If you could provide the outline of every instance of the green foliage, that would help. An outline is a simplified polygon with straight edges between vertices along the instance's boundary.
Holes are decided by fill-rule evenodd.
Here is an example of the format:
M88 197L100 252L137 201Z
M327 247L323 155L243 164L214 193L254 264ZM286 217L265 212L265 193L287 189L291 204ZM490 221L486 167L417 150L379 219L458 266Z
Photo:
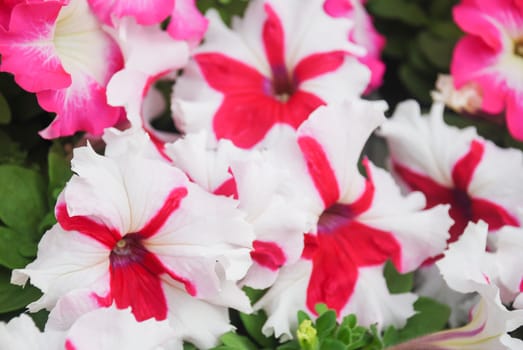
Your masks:
M357 325L357 317L352 314L344 317L341 323L338 324L335 311L327 309L325 305L319 304L316 308L318 315L315 323L302 312L297 316L300 321L297 336L300 350L355 350L359 349L364 350L376 350L383 349L383 344L375 325L368 328Z
M8 104L6 99L5 98L1 93L0 96L0 124L8 124L11 120L11 112Z
M438 73L448 73L454 46L462 34L453 21L451 15L452 6L456 4L457 0L442 0L429 3L419 0L369 0L367 8L374 18L374 22L379 32L386 36L387 43L383 53L388 69L385 85L382 89L386 96L394 96L395 102L408 98L414 97L424 104L431 104L430 90L433 90ZM397 81L401 82L404 92L398 94ZM393 68L397 65L397 69Z
M394 294L410 292L413 287L413 273L401 274L397 271L393 264L389 261L385 264L384 272L384 276L386 280L387 286L390 292L390 293Z
M391 326L384 332L383 340L386 346L394 345L415 338L444 329L450 315L450 308L446 305L439 303L432 299L424 297L420 297L414 304L414 309L418 312L407 320L406 326L399 330Z
M217 10L223 20L226 24L230 24L233 17L236 16L242 16L248 3L248 0L198 0L197 5L200 11L203 13L207 12L210 8Z
M35 287L28 285L24 287L15 286L9 283L11 272L8 270L0 268L0 314L6 313L21 309L37 299L41 296L41 292Z
M255 344L246 337L237 334L233 332L228 332L221 336L220 340L223 344L212 349L215 350L255 350L259 349Z
M45 181L42 175L37 171L19 166L15 165L0 165L0 199L0 218L6 226L19 233L33 239L39 236L39 232L37 232L38 225L47 212L47 201Z

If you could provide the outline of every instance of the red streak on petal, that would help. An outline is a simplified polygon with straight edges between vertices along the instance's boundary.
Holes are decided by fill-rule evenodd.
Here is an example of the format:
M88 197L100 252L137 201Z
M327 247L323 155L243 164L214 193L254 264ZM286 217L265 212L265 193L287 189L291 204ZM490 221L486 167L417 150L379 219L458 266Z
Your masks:
M471 200L472 213L472 221L476 222L480 220L486 221L489 227L489 231L497 230L506 225L519 227L520 223L518 219L512 215L506 210L501 206L495 203L489 201L485 199L481 199L477 198Z
M520 282L519 289L520 292L523 292L523 277Z
M66 206L63 202L62 204L57 205L55 214L58 222L62 227L64 229L68 231L75 231L94 239L103 244L110 249L111 249L121 237L120 233L116 229L110 228L102 224L96 222L84 216L69 216Z
M221 54L205 54L197 54L194 58L198 64L204 77L210 86L223 93L232 94L259 93L263 90L266 78L256 70L242 62Z
M294 69L293 77L296 84L300 84L305 81L336 70L343 64L345 57L345 53L340 51L334 51L332 52L313 54L304 58L298 63Z
M274 271L278 270L286 262L286 258L283 251L276 243L272 242L267 242L256 240L253 243L254 250L250 254L252 259L257 263L262 266L266 267Z
M484 145L480 142L474 139L471 144L468 152L462 158L457 161L452 170L452 177L455 187L461 190L466 191L471 181L474 174L475 170L482 159L484 152Z
M321 144L313 138L309 136L301 136L298 141L301 150L305 158L310 175L323 201L326 208L330 207L333 204L339 199L339 189L336 177L324 150Z
M269 63L273 71L283 69L285 72L285 43L284 32L282 24L276 13L268 3L263 6L267 15L267 18L263 26L263 30L262 35L264 47Z
M182 199L186 196L188 192L186 188L181 187L173 190L171 192L168 196L163 205L160 209L140 231L139 229L139 234L145 238L150 237L158 232L159 229L164 225L167 220L178 208Z
M302 254L302 258L309 260L312 260L318 248L318 244L317 237L318 236L308 233L304 235L304 248Z
M420 191L424 193L426 197L427 203L426 207L431 208L439 204L446 203L451 203L453 199L452 189L446 187L436 182L431 178L427 176L419 174L395 162L393 165L395 171L408 185L413 191Z
M238 199L237 185L234 177L232 177L225 181L218 187L213 191L214 194L219 195L230 197L232 196L234 199Z
M390 259L397 268L401 268L401 247L391 233L377 229L356 221L348 221L347 223L332 226L332 230L328 232L324 231L315 236L316 242L306 236L306 241L303 256L312 259L313 268L307 292L307 305L312 312L316 303L325 303L328 307L340 312L350 299L358 279L358 271L360 267L380 265Z
M124 309L130 306L137 321L143 321L153 317L157 320L164 320L167 316L167 304L160 280L159 275L166 272L160 261L151 253L145 249L138 239L134 237L130 238L133 234L126 235L129 253L119 254L114 250L110 256L110 278L111 296L118 308Z

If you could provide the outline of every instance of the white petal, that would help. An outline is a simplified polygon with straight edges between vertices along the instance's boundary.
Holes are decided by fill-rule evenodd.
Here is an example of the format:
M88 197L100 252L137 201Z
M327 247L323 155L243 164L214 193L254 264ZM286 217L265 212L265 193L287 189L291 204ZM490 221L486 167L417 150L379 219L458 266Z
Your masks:
M252 228L244 221L244 214L236 208L236 202L229 198L213 195L193 184L188 184L189 194L158 233L146 240L145 246L161 260L165 266L177 275L190 281L194 284L198 297L206 297L213 296L219 288L219 277L216 272L216 265L222 265L227 280L236 281L244 276L251 264L250 253L253 237Z
M149 349L155 349L169 340L174 337L174 333L167 321L158 321L151 319L140 322L136 320L130 309L118 310L112 307L99 309L85 314L76 321L67 334L67 342L73 349L84 350L97 349L101 350L124 349L136 350Z
M362 191L364 184L357 168L357 163L364 145L372 132L385 121L384 111L387 107L384 102L371 102L355 99L350 99L342 103L319 107L298 130L298 137L308 136L315 139L322 147L336 176L342 201L347 202L355 199Z
M176 337L192 343L196 346L203 349L208 349L217 345L219 336L233 329L233 326L230 324L227 307L217 306L202 300L197 299L190 296L185 292L173 286L165 286L164 290L169 307L173 311L168 314L168 318L171 325L175 332Z
M11 319L8 323L0 322L0 349L5 350L56 350L63 349L65 334L58 332L51 332L41 333L29 316L25 314L22 314L15 318Z
M358 279L353 293L350 299L339 316L340 319L352 313L356 314L359 324L366 326L373 324L377 324L377 329L384 329L390 325L400 328L404 326L407 319L415 313L413 305L417 298L414 293L391 294L388 289L383 273L383 265L380 266L364 267L358 269Z
M443 104L434 104L429 116L422 117L419 105L414 101L406 101L397 106L393 116L379 129L379 134L385 137L389 146L392 160L420 174L426 175L433 179L440 184L446 186L453 186L451 173L453 166L459 158L468 152L470 141L476 137L475 129L469 128L460 130L446 125L443 120Z
M311 262L306 260L299 260L296 264L285 267L281 269L277 280L269 290L254 306L255 310L262 309L266 311L268 318L262 329L263 334L267 336L273 335L283 341L293 338L293 334L297 327L297 312L300 310L306 310L306 291L312 268Z
M59 298L76 289L88 288L102 296L108 287L109 261L109 250L99 242L85 235L72 231L63 231L57 223L52 229L45 233L39 244L37 259L22 269L14 270L11 281L15 284L24 284L28 277L32 284L41 289L44 294L39 300L29 305L30 311L36 311L42 308L51 309Z

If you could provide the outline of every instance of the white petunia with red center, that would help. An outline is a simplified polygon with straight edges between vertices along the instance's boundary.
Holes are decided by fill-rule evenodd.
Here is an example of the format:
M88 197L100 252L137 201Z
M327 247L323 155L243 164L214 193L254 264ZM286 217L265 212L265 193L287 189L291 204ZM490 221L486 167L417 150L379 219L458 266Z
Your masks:
M316 229L305 235L305 245L301 261L295 266L299 273L293 271L294 264L285 268L272 288L285 294L281 297L270 291L254 307L269 310L269 321L265 326L266 333L275 330L276 336L287 333L298 309L289 306L287 294L296 296L291 303L295 306L301 300L300 308L314 312L316 304L323 303L336 311L339 318L351 313L356 313L360 322L366 324L378 323L378 327L403 324L406 318L413 313L412 304L416 298L411 293L391 295L386 286L383 274L384 265L389 259L401 273L414 270L428 257L444 249L451 221L447 213L449 206L440 206L424 211L425 201L422 193L414 193L406 197L402 196L398 187L387 172L374 166L370 161L364 160L366 178L359 173L357 165L362 148L373 129L384 121L383 105L360 101L352 101L344 104L321 107L299 128L294 143L300 154L294 162L295 169L304 169L304 174L296 173L297 183L309 184L302 191L311 211L315 213L317 220ZM282 159L282 164L289 164L288 159ZM293 280L295 274L299 275L299 280ZM291 146L278 151L282 153Z
M466 34L456 45L450 67L455 86L459 88L471 83L475 84L481 93L482 101L481 107L486 113L497 114L506 111L506 122L510 133L515 139L523 140L523 9L523 3L518 0L501 0L497 1L481 0L467 0L460 3L453 10L453 16L456 23Z
M248 312L251 308L248 299L235 283L244 276L251 264L250 253L253 236L251 227L245 221L234 200L210 194L189 181L182 172L163 161L143 158L138 154L121 154L110 157L99 156L87 147L74 150L73 170L77 175L73 176L60 197L56 208L57 224L45 234L40 244L37 259L25 268L14 272L12 282L22 284L30 277L32 283L43 291L43 297L31 305L31 309L52 308L61 297L80 289L89 289L86 298L104 308L113 304L119 309L130 308L138 322L149 319L169 320L175 332L205 348L214 346L218 336L231 328L228 321L227 306ZM185 319L197 320L199 327L189 327Z
M232 30L226 27L215 12L209 12L210 26L204 42L196 51L193 61L176 84L173 99L175 122L180 129L188 133L203 129L210 130L216 139L229 138L237 147L250 148L260 143L273 127L282 126L297 128L319 106L334 101L338 101L348 96L359 96L368 84L369 71L348 54L361 54L365 50L347 40L352 24L350 20L333 18L324 13L322 0L291 0L287 1L257 0L250 3L243 19L234 21Z
M434 104L429 116L422 116L418 105L413 100L399 105L392 118L381 127L380 134L385 137L389 146L393 171L409 189L423 192L427 199L427 209L439 204L451 204L450 215L455 221L450 230L451 235L450 242L456 240L470 221L476 222L482 220L488 223L490 232L507 225L512 226L520 226L520 221L517 215L517 209L523 197L523 185L520 180L523 175L523 156L520 151L512 149L502 149L478 136L472 128L460 130L446 125L443 120L443 104Z
M102 29L101 25L89 9L86 0L56 1L42 1L20 2L12 7L9 18L9 24L6 28L0 27L0 53L2 57L1 70L13 74L17 83L24 89L36 93L39 103L43 109L58 114L55 119L41 134L45 139L71 135L78 131L85 131L99 136L104 129L117 123L121 117L121 109L107 105L105 89L111 76L122 67L122 57L118 46Z

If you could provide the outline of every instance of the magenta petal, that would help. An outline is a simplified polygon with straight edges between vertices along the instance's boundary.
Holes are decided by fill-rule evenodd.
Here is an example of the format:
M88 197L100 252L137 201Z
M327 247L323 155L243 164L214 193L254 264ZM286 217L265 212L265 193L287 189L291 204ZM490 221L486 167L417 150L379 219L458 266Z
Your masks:
M453 8L453 17L455 21L460 27L460 28L466 32L480 37L488 47L497 52L502 48L502 34L496 26L488 18L489 16L477 8L465 5L459 5Z
M511 91L511 92L507 94L506 104L507 102L506 115L506 120L508 129L511 135L516 139L523 142L523 91Z
M195 46L203 38L208 26L208 20L200 13L195 4L195 0L175 0L174 10L173 10L169 24L166 31L175 39L180 40L186 40Z
M36 92L48 89L58 89L68 87L71 83L71 77L64 69L54 47L52 40L54 24L63 5L57 1L39 3L20 4L14 7L10 15L10 22L9 29L0 28L0 52L2 56L1 71L12 73L15 77L16 82L23 88L31 92Z
M457 44L454 50L451 66L451 71L456 87L459 88L470 82L474 82L478 84L482 94L482 107L486 112L494 114L502 112L504 108L506 91L507 88L504 82L506 78L495 72L484 73L490 68L496 64L498 59L498 53L493 50L477 37L465 36Z
M150 25L159 23L169 16L174 6L174 0L142 0L138 1L132 0L88 0L89 4L94 12L100 20L109 25L112 25L112 18L121 18L127 16L135 17L137 23L144 25Z
M57 114L55 120L45 129L40 132L41 137L48 139L72 135L79 130L86 131L94 135L101 135L105 128L115 125L121 117L123 109L119 107L112 107L107 104L105 88L101 86L92 79L85 77L88 81L83 88L72 89L50 90L42 91L37 93L38 102L43 109Z

